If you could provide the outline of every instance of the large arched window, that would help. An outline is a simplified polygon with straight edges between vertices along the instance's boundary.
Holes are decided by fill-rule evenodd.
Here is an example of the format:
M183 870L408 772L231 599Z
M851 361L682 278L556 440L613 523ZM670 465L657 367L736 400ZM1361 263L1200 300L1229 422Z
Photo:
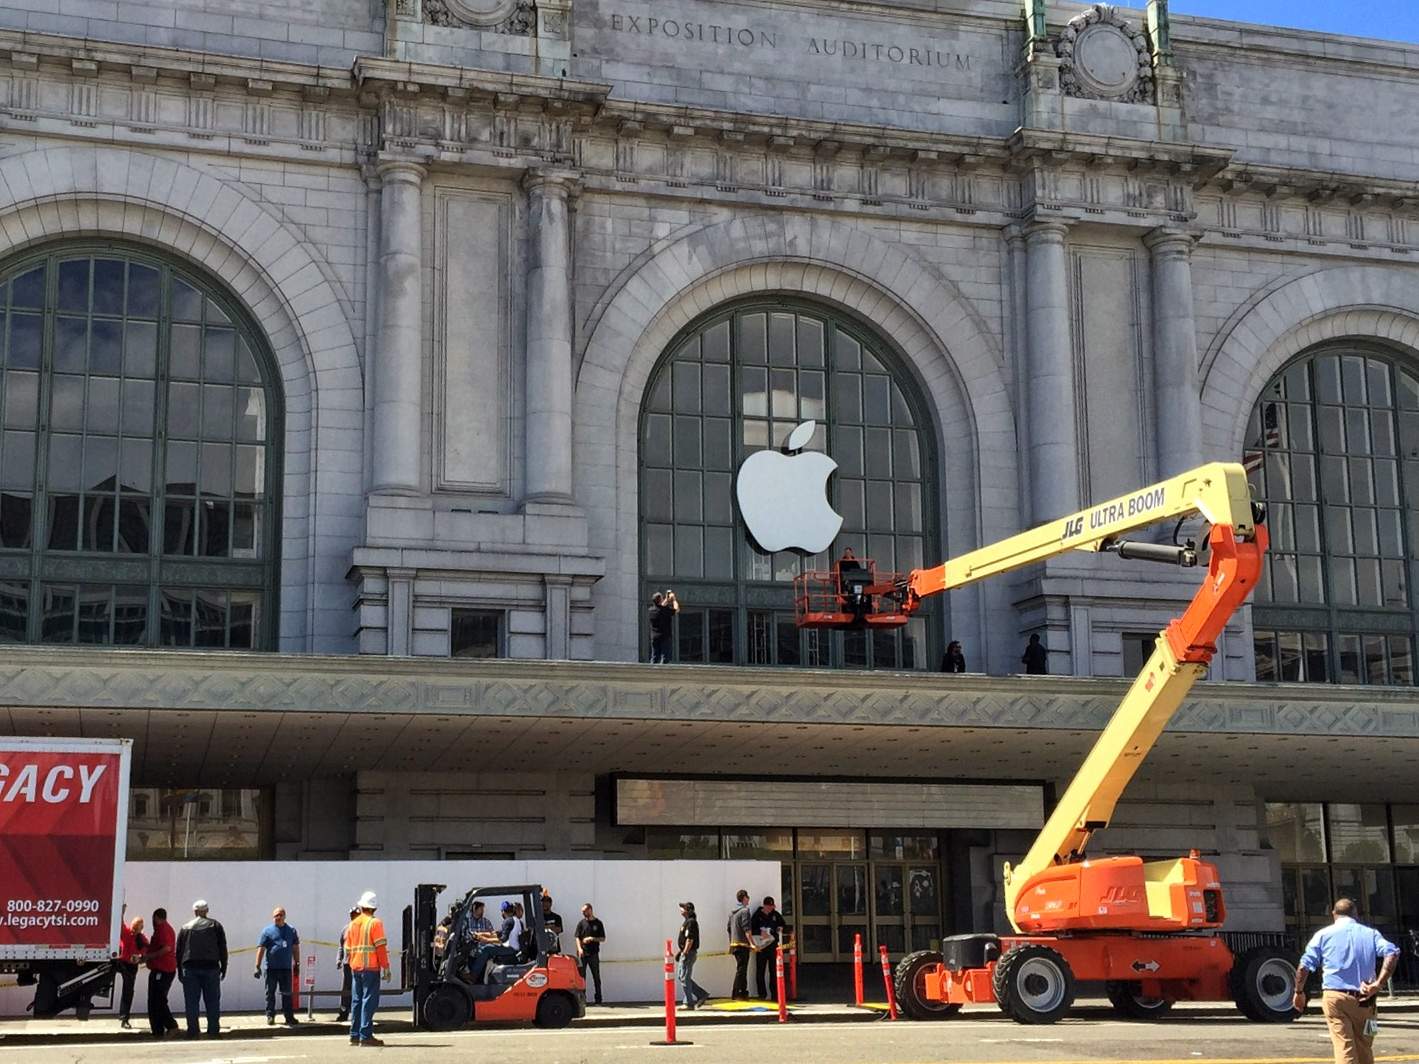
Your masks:
M233 300L196 273L136 248L68 245L13 261L0 276L0 641L258 649L274 643L276 515L280 410L276 383L257 333Z
M927 417L910 377L887 347L856 323L808 305L760 302L717 311L699 320L677 338L652 376L640 424L641 590L646 601L657 588L673 587L683 604L676 624L675 659L690 662L898 668L928 668L928 625L938 615L930 610L899 631L800 632L793 623L791 581L802 569L825 569L846 547L888 570L911 570L939 557L932 486L934 465ZM829 499L845 521L829 551L807 558L794 551L762 552L747 533L734 501L733 480L739 466L753 451L782 447L798 423L818 422L808 449L826 451L839 465L829 482Z
M1419 528L1419 374L1386 349L1350 344L1315 349L1289 365L1267 386L1251 416L1245 460L1256 492L1267 504L1273 545L1254 609L1257 679L1403 685L1414 683L1414 642L1419 626L1414 590Z

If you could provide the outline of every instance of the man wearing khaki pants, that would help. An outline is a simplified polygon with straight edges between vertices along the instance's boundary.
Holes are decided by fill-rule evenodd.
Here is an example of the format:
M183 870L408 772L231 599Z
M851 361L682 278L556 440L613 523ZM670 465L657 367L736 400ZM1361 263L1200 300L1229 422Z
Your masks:
M1340 898L1332 906L1333 924L1317 932L1310 941L1297 967L1294 1005L1298 1012L1304 1010L1306 1002L1304 987L1310 972L1322 971L1322 1007L1330 1032L1336 1064L1374 1064L1373 1042L1376 995L1388 982L1397 964L1399 950L1377 931L1355 920L1355 903L1347 898ZM1381 957L1384 965L1376 976L1377 965Z

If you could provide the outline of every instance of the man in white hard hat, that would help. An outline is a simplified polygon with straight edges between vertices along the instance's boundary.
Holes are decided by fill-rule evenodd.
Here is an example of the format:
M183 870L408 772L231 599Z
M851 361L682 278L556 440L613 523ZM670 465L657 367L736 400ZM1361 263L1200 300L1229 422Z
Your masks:
M373 1036L372 1027L380 996L380 981L392 978L384 924L374 915L378 905L375 892L366 891L356 904L359 912L345 929L346 962L351 972L352 994L350 1013L350 1043L363 1047L377 1047L385 1044Z

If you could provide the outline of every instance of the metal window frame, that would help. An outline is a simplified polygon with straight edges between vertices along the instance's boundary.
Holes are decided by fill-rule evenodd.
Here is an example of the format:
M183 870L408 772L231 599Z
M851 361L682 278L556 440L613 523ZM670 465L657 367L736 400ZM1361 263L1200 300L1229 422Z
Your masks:
M685 342L726 320L729 324L733 453L731 477L742 463L744 414L740 403L739 368L735 322L745 313L794 313L816 318L824 324L825 428L830 438L837 419L831 334L835 329L846 333L879 360L902 393L915 423L921 470L923 552L926 560L941 555L942 535L940 472L935 416L927 400L925 386L900 349L868 320L812 299L786 296L753 296L728 302L696 317L670 340L648 376L637 419L638 516L637 523L638 658L649 645L648 619L643 608L653 591L667 585L663 575L652 580L646 573L647 538L645 449L649 400ZM748 615L749 611L792 612L791 584L748 580L741 572L737 555L744 526L734 505L735 575L729 580L672 577L678 592L683 588L706 592L709 600L681 595L682 610L700 608L733 610L734 665L748 665ZM925 621L924 658L916 670L930 671L944 649L945 601L933 603L919 615ZM848 671L877 668L869 641L866 666L844 665L844 632L825 632L820 634L827 643L826 664L808 665L808 647L800 640L800 664L794 667L814 667ZM709 663L709 622L702 633L702 663ZM672 660L679 660L679 619L672 637ZM773 667L778 667L775 641Z
M1273 635L1280 633L1323 634L1327 637L1328 683L1340 682L1340 636L1407 636L1410 644L1412 684L1398 685L1388 678L1393 675L1388 644L1386 650L1387 686L1419 686L1419 670L1415 664L1416 646L1419 642L1419 588L1409 573L1409 609L1337 605L1330 598L1330 568L1333 558L1370 557L1332 554L1324 514L1328 505L1321 482L1319 412L1314 364L1321 358L1350 355L1382 362L1388 367L1394 404L1390 409L1398 414L1398 373L1403 372L1419 378L1419 367L1407 353L1377 339L1329 341L1307 349L1285 363L1269 380L1251 408L1255 415L1266 401L1266 391L1300 364L1307 368L1311 392L1310 400L1298 401L1288 397L1278 401L1287 405L1307 405L1315 451L1298 452L1288 445L1276 453L1263 447L1263 453L1308 454L1316 458L1317 495L1321 572L1327 598L1326 603L1266 603L1257 598L1252 607L1252 631ZM1404 455L1397 452L1394 460L1399 464L1399 505L1404 564L1412 566L1413 545L1419 533L1419 499L1411 498L1403 471ZM1367 399L1362 410L1386 409L1376 407ZM1354 503L1345 503L1346 509L1354 509Z
M0 549L0 581L25 584L29 593L26 643L43 643L40 606L44 586L113 585L147 587L148 597L147 632L142 646L161 650L161 593L165 590L258 592L263 603L251 650L275 650L279 635L279 580L283 491L285 407L278 366L264 333L250 313L219 278L188 260L136 243L119 240L76 240L48 244L23 252L0 263L0 280L8 281L43 264L47 268L41 342L39 419L36 431L36 474L32 494L31 543L28 549ZM47 445L55 350L55 320L58 314L58 261L84 255L115 258L158 270L161 285L154 372L154 428L149 552L145 555L109 552L49 550L44 518L48 493ZM172 283L175 276L217 304L247 345L257 365L266 404L264 500L261 507L264 542L258 559L239 559L163 553L166 490L158 473L163 467L167 437L167 403L172 337ZM222 643L228 648L232 629L229 599ZM94 376L86 367L85 380Z

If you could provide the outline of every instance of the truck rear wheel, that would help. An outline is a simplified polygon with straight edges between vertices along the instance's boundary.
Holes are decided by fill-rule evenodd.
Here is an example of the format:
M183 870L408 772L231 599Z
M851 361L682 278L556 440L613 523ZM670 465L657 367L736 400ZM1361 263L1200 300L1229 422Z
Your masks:
M441 1032L460 1029L472 1019L471 1003L466 992L454 985L445 983L435 987L425 999L421 1011L423 1023L428 1029Z
M961 1005L933 1000L926 996L925 976L935 967L944 963L942 954L935 951L918 951L903 958L896 967L894 975L894 993L898 1006L907 1017L915 1020L944 1019L960 1011Z
M1139 983L1127 981L1109 981L1106 985L1106 995L1120 1015L1133 1019L1148 1020L1156 1019L1164 1015L1171 1009L1173 1002L1167 999L1152 997L1142 994Z
M1072 971L1063 956L1055 950L1041 945L1027 944L1013 947L1002 956L994 970L993 989L1002 1009L1016 1021L1025 1024L1050 1024L1060 1019L1072 1006L1075 988Z
M1234 1001L1241 1012L1254 1022L1289 1023L1296 1018L1292 1000L1295 987L1295 966L1282 949L1272 946L1258 946L1246 951L1236 958L1228 977L1229 988Z

